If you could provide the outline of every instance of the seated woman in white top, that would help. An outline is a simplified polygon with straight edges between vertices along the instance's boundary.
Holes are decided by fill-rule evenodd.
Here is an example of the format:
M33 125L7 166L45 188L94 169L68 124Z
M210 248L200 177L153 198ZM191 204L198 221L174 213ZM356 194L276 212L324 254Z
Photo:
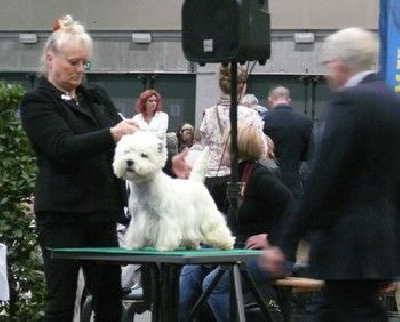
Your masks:
M166 113L162 112L162 99L160 94L154 90L146 90L140 94L136 104L136 109L138 114L134 115L132 119L138 125L141 130L153 132L157 137L165 141L166 137L166 132L168 128L169 117Z

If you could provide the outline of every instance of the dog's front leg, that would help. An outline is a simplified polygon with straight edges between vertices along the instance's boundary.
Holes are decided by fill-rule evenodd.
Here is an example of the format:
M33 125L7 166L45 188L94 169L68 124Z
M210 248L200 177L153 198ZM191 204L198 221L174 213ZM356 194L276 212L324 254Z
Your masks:
M126 248L129 249L141 248L141 247L145 246L146 240L146 214L142 213L141 213L137 215L136 219L132 218L130 222L130 224L126 234Z
M171 251L175 249L180 246L182 235L180 228L175 222L171 220L166 218L162 218L158 223L156 230L155 243L155 248L159 251Z

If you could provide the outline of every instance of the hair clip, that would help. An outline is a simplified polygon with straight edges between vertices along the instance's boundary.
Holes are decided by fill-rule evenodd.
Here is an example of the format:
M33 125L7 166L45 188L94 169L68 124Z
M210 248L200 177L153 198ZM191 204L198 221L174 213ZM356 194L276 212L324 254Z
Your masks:
M73 24L73 19L71 15L67 14L64 14L60 19L53 21L53 31L56 31L69 25Z
M53 31L58 31L56 30L60 29L61 25L59 21L60 20L57 20L53 21L52 27Z

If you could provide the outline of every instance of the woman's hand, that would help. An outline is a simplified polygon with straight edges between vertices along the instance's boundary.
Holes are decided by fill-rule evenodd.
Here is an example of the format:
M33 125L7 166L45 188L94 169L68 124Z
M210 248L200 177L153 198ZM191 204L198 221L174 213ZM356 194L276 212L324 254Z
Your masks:
M245 248L252 249L263 249L267 248L269 244L268 243L267 236L269 235L265 234L260 234L258 235L251 236L246 240L245 244Z
M124 134L131 134L135 132L139 129L138 125L131 119L124 119L124 120L114 126L110 128L110 132L116 142L120 140Z

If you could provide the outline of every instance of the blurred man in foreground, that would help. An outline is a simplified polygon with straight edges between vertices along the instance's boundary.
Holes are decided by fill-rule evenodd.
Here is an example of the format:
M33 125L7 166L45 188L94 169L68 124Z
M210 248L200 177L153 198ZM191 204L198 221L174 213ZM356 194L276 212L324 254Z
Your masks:
M298 242L307 230L311 233L310 272L313 277L325 280L323 295L325 305L316 311L311 321L386 321L385 311L378 303L378 292L398 275L397 236L398 214L396 208L400 167L400 98L375 75L374 70L378 49L378 40L371 32L358 28L350 28L341 30L326 38L323 48L323 63L326 68L327 78L334 92L331 101L329 114L319 149L300 210L288 221L277 247L266 250L259 263L271 273L283 274L283 258L293 256Z

